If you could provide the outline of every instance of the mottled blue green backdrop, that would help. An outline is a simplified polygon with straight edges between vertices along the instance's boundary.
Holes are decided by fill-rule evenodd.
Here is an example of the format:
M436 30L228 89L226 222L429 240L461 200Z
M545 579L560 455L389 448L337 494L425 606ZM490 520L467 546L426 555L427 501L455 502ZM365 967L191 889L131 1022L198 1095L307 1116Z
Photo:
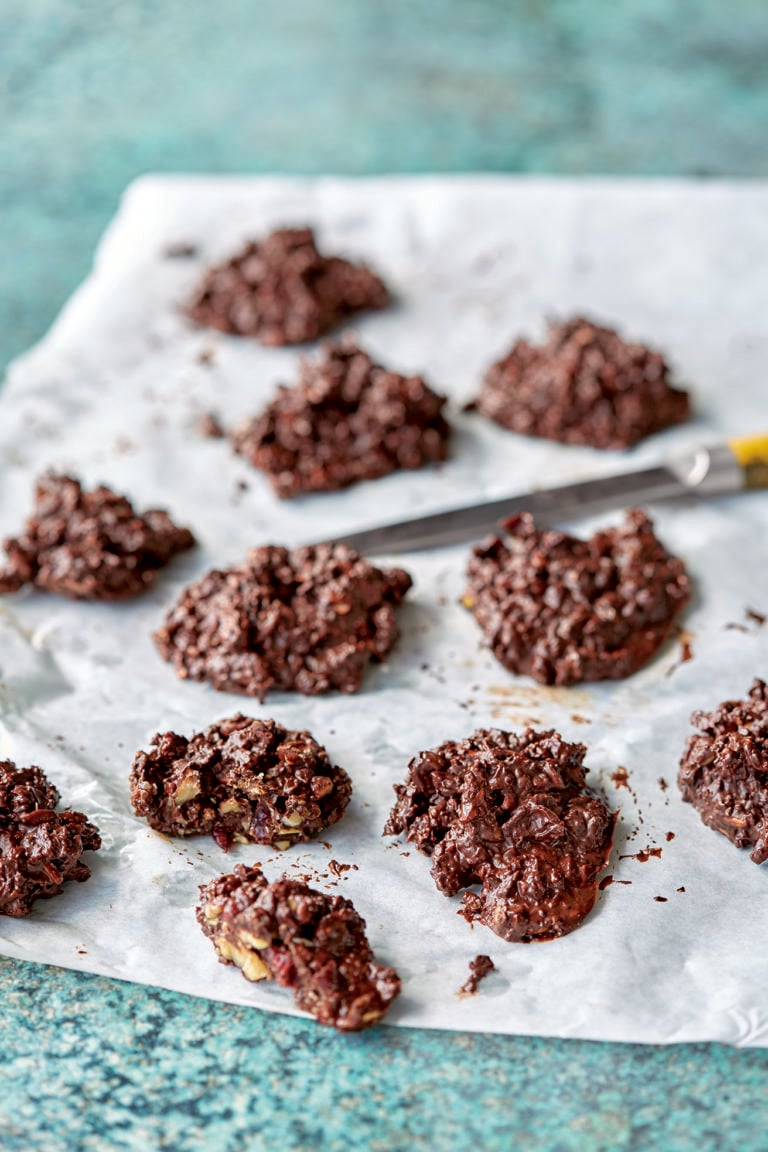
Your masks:
M759 0L385 0L0 0L0 365L40 336L88 267L95 243L128 180L147 170L344 173L493 170L529 172L768 176L768 2ZM308 1024L5 960L0 965L0 1146L8 1152L121 1149L377 1149L662 1149L768 1149L768 1052L744 1053L708 1046L662 1049L384 1030L345 1039Z

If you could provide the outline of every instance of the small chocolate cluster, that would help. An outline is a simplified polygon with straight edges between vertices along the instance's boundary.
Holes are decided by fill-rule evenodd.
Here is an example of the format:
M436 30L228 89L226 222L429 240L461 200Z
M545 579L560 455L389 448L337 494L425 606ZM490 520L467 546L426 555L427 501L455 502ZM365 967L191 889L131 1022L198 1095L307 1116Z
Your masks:
M400 981L395 969L378 965L365 933L365 923L350 901L337 895L330 896L285 877L270 883L259 869L239 865L230 875L225 875L202 887L197 917L203 932L211 939L222 963L237 965L248 980L274 979L279 985L293 989L297 1007L315 1016L320 1022L346 1032L362 1030L378 1022L399 993Z
M260 415L237 428L232 438L236 450L267 475L281 499L311 492L336 490L364 480L376 479L399 469L415 469L446 458L449 426L442 413L446 400L428 387L421 376L406 377L379 366L350 339L326 347L318 358L302 360L297 386L280 388L276 398Z
M554 731L538 732L529 729L519 734L492 729L476 731L470 738L418 754L409 764L406 783L395 787L397 800L385 828L385 835L406 834L407 840L431 858L431 872L437 888L448 897L479 883L481 892L464 892L461 913L470 922L478 920L507 941L549 940L576 929L596 902L599 875L610 857L615 818L600 798L585 791L584 745L569 743Z
M238 335L256 338L266 345L293 345L316 339L358 312L386 307L389 301L386 285L367 267L335 256L327 257L318 252L313 231L309 228L285 228L274 232L259 242L251 242L233 258L207 272L187 310L196 323Z
M676 618L690 598L690 585L682 562L668 553L653 532L652 522L641 510L631 510L621 526L600 531L586 541L556 530L538 531L527 513L507 522L505 536L494 536L473 551L468 568L468 586L463 603L473 611L487 642L497 659L511 672L528 674L541 683L562 685L627 677L646 664L670 634Z
M345 770L332 764L325 749L305 731L289 731L273 720L257 720L238 714L188 738L171 732L156 735L148 752L137 753L130 777L132 805L136 814L145 818L154 829L170 835L210 834L225 851L234 843L255 842L284 850L340 820L349 802L353 786Z
M294 549L270 546L252 550L244 564L225 570L214 570L186 589L154 638L161 653L175 668L180 678L207 681L216 689L263 698L269 690L296 691L310 695L332 691L348 693L359 691L368 663L383 660L399 636L395 612L411 585L411 578L400 568L386 571L373 567L344 545L321 545Z
M670 368L662 355L640 343L627 342L615 331L579 317L551 326L546 340L540 347L519 339L508 354L488 368L481 391L471 406L503 426L519 434L605 449L623 449L669 426L684 422L689 416L689 394L669 385Z
M13 593L29 582L39 589L80 600L103 601L121 600L135 596L150 587L159 571L177 554L194 546L195 541L191 532L174 524L167 512L153 509L139 515L128 500L104 486L86 492L78 480L67 476L50 474L39 480L36 490L35 508L22 535L4 541L8 561L6 567L0 570L0 593Z
M768 860L768 687L763 680L756 678L746 699L726 701L712 712L694 712L692 722L699 732L690 738L681 762L678 781L684 799L695 807L705 824L720 832L740 848L752 848L751 859L758 865Z
M39 767L19 768L11 761L0 761L0 914L16 917L27 915L37 899L60 895L66 882L88 880L91 870L82 860L83 852L98 850L101 846L100 834L83 813L68 810L57 812L60 795Z

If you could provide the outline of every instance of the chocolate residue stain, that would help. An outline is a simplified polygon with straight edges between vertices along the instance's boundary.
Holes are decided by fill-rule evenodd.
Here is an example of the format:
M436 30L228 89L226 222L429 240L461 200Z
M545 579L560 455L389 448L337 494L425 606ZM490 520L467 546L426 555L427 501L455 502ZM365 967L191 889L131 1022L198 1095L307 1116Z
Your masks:
M676 889L676 892L681 893L685 893L686 891L685 886L681 886Z
M412 854L408 851L403 851L400 853L402 858L406 858L410 856Z
M613 883L616 884L626 886L632 886L632 881L626 880L614 880Z
M465 983L459 990L457 994L462 997L476 994L479 982L496 969L494 964L488 955L481 954L472 959L469 965L470 971L470 975Z
M668 902L667 898L660 896L656 896L653 898L655 902L663 903Z
M675 839L675 833L671 831L666 832L666 838L667 842L669 842Z
M681 666L693 658L693 653L692 644L693 634L684 630L678 630L677 635L681 646L679 658L666 670L666 677L668 678Z
M629 774L626 768L619 766L611 775L611 779L617 788L625 788L631 792L629 784Z
M604 891L608 887L614 883L614 877L611 875L607 875L599 882L598 887L599 891Z
M635 859L639 862L644 863L648 861L651 857L661 858L662 854L662 848L649 846L634 854L619 855L619 859Z
M201 348L197 358L199 363L203 365L208 366L214 362L216 355L216 350L210 347Z
M578 724L588 724L592 722L589 718L577 713L573 713L571 717L572 722Z
M574 708L580 711L590 711L592 702L590 693L577 689L542 685L535 687L515 684L493 685L487 689L488 695L498 698L506 705L524 709L545 703L556 704L568 709Z
M730 622L725 624L724 629L737 631L743 633L749 633L751 630L745 625L741 623L735 622Z
M326 841L320 841L321 845L328 850L332 850L332 845L330 842Z
M764 614L748 607L745 609L745 616L759 628L764 626L768 617Z

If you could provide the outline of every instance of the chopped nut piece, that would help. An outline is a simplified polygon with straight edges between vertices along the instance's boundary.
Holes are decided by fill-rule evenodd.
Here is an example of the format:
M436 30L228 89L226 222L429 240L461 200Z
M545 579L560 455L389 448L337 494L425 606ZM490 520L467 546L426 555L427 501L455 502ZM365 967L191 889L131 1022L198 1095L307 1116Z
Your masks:
M344 1031L358 1031L379 1021L400 990L400 981L395 970L377 965L365 934L365 924L349 900L319 892L300 882L282 878L270 884L260 870L239 865L230 875L224 875L202 888L197 917L204 933L211 939L222 962L238 965L248 979L274 978L281 986L293 988L298 1007L313 1014L320 1022ZM212 900L223 909L214 924L206 912Z
M326 751L307 732L290 732L272 720L258 721L239 714L215 724L189 739L174 733L156 734L149 751L137 753L130 778L134 811L147 819L153 828L170 835L211 834L225 851L233 842L270 844L282 851L299 840L304 840L341 819L352 793L348 774L331 762ZM319 793L312 786L318 776L324 784Z

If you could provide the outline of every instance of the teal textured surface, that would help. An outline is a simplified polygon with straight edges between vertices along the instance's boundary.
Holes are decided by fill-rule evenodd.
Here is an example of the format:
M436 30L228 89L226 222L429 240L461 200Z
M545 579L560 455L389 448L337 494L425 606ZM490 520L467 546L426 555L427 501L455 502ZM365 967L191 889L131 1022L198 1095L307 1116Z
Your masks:
M11 0L0 9L0 238L0 364L40 336L89 265L95 243L128 180L145 170L344 172L464 170L766 175L768 9L762 0L737 0L727 9L715 0L637 0L610 6L589 0L518 3L393 0L389 3L220 0L215 8L180 0L59 4L57 0ZM513 1148L560 1150L766 1148L768 1051L734 1052L710 1045L663 1049L383 1029L360 1037L338 1037L319 1026L69 972L1 960L0 1143L7 1152L68 1149L290 1149Z

